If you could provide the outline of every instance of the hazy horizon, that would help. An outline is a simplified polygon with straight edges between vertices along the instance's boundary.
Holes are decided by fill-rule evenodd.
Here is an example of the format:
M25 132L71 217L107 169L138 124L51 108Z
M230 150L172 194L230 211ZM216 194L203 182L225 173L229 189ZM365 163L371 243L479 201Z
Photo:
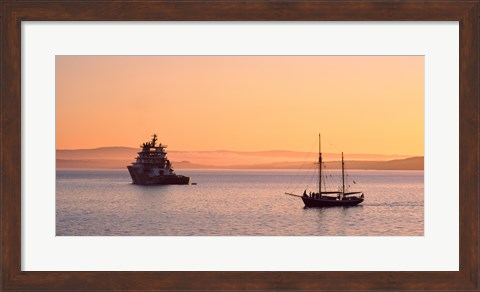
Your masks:
M318 160L318 153L310 152L280 151L275 151L168 151L168 157L172 162L174 168L181 169L210 169L214 168L231 169L247 168L258 169L281 169L304 168ZM112 148L104 147L93 149L63 150L56 150L57 167L62 168L108 168L113 169L125 167L134 161L139 148L125 147ZM423 156L415 157L396 155L346 154L345 160L349 167L371 169L423 169ZM341 160L341 153L322 153L323 161L333 168L340 167L337 162Z
M251 150L225 149L201 150L197 150L193 149L189 150L170 150L169 151L167 147L167 152L198 152L202 153L209 152L240 152L249 153L272 152L278 152L305 153L319 153L314 151L311 152L282 149L275 149ZM136 149L140 150L140 147L128 146L98 146L100 147L84 148L57 148L56 151L78 151L87 150L110 149L120 149L124 148L131 149ZM381 154L377 153L349 153L349 155L358 155L376 157L402 157L406 158L409 157L413 157L424 156L422 155L415 155L396 153L385 153ZM340 152L322 152L322 155L341 155Z

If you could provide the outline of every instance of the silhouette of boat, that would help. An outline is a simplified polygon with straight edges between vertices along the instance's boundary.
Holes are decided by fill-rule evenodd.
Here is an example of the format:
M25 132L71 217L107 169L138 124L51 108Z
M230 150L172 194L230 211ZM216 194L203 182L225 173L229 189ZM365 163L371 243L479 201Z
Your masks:
M186 176L175 174L171 163L168 159L166 150L167 146L160 143L157 147L157 135L154 134L151 141L146 142L139 146L143 149L137 153L136 161L127 167L133 182L133 184L146 185L160 184L161 185L182 185L189 184L190 178Z
M302 196L290 193L285 193L285 194L298 197L301 197L306 207L322 207L345 206L352 206L360 204L364 201L364 193L359 191L355 192L345 192L345 177L343 151L342 154L342 185L340 191L321 191L322 177L322 164L321 141L321 137L319 133L319 158L318 162L319 168L319 177L318 192L311 192L307 195L307 190L305 190Z

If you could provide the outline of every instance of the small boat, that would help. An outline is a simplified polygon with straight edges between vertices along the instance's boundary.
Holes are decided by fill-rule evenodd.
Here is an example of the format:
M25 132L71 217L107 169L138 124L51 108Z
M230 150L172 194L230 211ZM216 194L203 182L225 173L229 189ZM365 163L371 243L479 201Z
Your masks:
M319 168L319 177L318 192L311 192L307 195L307 190L305 190L302 196L290 193L284 193L287 195L301 197L306 207L322 207L345 206L354 206L359 204L364 201L364 193L359 191L353 192L345 192L345 183L344 164L343 151L342 154L342 185L340 191L321 191L322 179L322 164L321 141L321 137L319 133L319 158L318 162Z
M156 144L158 135L154 134L152 140L141 145L140 144L141 150L136 158L136 161L127 167L132 179L133 184L144 185L184 185L189 184L190 178L186 176L175 174L173 167L167 156L165 149L168 146L161 143Z

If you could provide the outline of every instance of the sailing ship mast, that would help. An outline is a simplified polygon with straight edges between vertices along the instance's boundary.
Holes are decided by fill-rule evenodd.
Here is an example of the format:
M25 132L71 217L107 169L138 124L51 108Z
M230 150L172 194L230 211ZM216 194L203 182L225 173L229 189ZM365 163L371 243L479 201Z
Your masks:
M343 151L342 154L342 197L345 196L345 186L344 171L344 162Z
M321 186L322 170L322 161L321 144L321 136L319 132L319 194L321 197Z
M319 132L319 158L318 162L319 166L319 183L318 192L321 197L321 193L322 174L322 161L321 142L321 135ZM341 155L342 161L342 197L346 196L345 195L345 184L344 165L344 156L342 151Z
M303 201L306 207L322 207L345 206L354 206L364 201L364 194L361 192L345 192L345 177L344 158L343 151L341 155L342 161L342 186L341 190L335 191L327 191L326 186L324 186L324 192L325 196L322 196L321 186L322 180L322 163L321 140L321 134L319 133L319 150L318 162L319 166L318 187L318 193L313 192L308 195L305 188L305 190L302 196L291 193L285 192L285 194L291 196L300 197ZM354 196L350 196L356 194L361 194L361 197ZM335 196L329 195L331 194L335 194Z

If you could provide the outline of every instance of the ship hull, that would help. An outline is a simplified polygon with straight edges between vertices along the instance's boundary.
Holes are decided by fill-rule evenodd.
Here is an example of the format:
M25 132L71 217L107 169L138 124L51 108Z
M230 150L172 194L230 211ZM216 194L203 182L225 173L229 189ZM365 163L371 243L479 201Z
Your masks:
M131 166L126 166L129 172L132 179L132 184L145 185L186 185L190 183L190 178L186 176L180 175L169 175L151 176L147 173L142 172L142 173L138 172L136 169Z
M361 198L353 198L346 200L328 199L318 198L314 198L303 196L302 199L305 205L305 207L325 207L346 206L354 206L359 204L365 200Z

